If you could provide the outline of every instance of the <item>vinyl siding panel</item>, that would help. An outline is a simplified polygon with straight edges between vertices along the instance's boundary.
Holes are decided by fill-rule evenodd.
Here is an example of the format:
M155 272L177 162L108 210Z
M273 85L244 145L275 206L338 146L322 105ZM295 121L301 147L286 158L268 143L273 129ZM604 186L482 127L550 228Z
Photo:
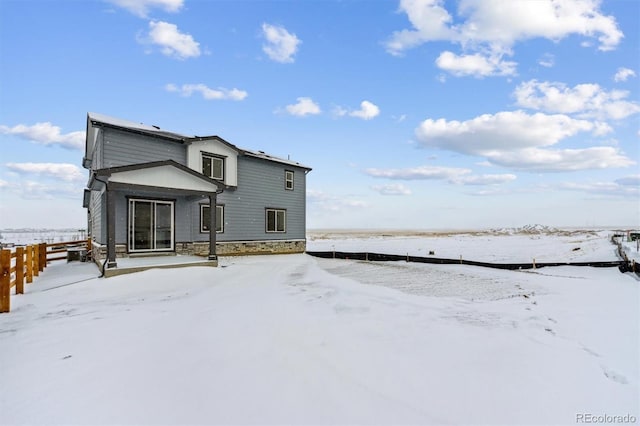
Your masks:
M218 196L218 204L225 204L225 226L224 233L218 234L218 241L278 240L305 239L306 225L305 219L306 178L304 169L251 157L238 157L238 187L234 190L227 190ZM286 233L267 233L265 227L265 208L274 208L286 210ZM285 190L285 170L294 171L294 190Z
M169 160L170 159L184 165L187 163L185 146L180 143L147 136L130 133L108 128L104 128L102 141L103 157L101 168L107 168L133 164L145 163L155 161Z
M91 230L90 230L93 241L102 244L106 244L106 227L103 223L104 219L106 223L106 206L104 202L104 192L100 191L92 191L91 194L90 204L91 226Z

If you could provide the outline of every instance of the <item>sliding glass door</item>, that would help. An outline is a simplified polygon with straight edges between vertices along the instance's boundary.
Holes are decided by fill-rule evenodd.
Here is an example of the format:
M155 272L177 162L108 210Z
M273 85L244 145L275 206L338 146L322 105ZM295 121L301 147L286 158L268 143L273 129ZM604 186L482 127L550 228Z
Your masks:
M173 243L174 239L174 203L171 201L165 201L134 199L129 199L129 252L150 251L170 251L174 249Z

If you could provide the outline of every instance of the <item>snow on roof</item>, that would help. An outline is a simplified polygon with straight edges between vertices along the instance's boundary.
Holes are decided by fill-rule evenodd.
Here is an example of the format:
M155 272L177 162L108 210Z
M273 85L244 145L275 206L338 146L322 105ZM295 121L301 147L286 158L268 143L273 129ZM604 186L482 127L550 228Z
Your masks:
M175 139L183 139L192 138L193 136L189 135L185 135L173 132L162 130L157 126L151 125L147 125L126 120L112 117L103 114L95 113L89 113L88 118L90 122L97 122L108 125L127 129L131 129L156 134Z
M311 171L311 168L289 159L285 159L273 156L266 153L262 151L254 151L250 150L242 149L242 151L245 155L249 156L268 160L290 165L293 166L303 168Z
M273 156L261 151L257 151L249 150L238 147L215 135L202 137L193 135L188 135L162 130L157 126L140 123L108 116L103 114L90 112L88 115L88 122L92 124L96 123L101 123L105 125L121 128L135 130L146 133L150 133L156 135L180 141L187 141L193 139L199 140L213 138L218 139L236 149L245 155L285 164L310 170L311 168L294 161ZM87 131L87 139L89 140L90 131ZM91 149L92 151L94 141L92 141Z

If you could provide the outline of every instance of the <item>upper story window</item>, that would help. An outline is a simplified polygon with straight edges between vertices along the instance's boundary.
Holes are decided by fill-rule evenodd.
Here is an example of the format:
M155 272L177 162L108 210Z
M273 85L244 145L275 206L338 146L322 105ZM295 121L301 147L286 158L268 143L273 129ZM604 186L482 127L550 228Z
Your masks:
M287 171L289 170L285 171L285 189L288 190L293 190L294 188L294 172L292 171Z
M204 175L217 180L224 180L224 158L202 153L202 172Z

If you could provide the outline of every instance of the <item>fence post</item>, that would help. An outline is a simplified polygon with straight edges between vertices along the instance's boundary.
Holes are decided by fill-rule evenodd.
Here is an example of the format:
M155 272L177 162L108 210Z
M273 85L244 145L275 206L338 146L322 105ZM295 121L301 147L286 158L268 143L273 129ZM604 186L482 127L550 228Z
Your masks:
M47 244L45 243L41 243L38 245L39 255L39 271L42 272L46 266L46 252Z
M536 268L536 263L535 258L533 258L533 262L532 264L534 271Z
M27 268L26 273L26 282L28 283L32 283L33 281L33 248L31 245L27 245L29 246L26 246L26 264Z
M16 294L24 294L24 247L17 247L16 252Z
M0 313L5 313L10 311L10 293L11 283L10 285L11 277L11 251L3 248L0 252Z
M33 266L33 276L37 277L39 276L40 266L39 245L35 244L30 248L32 248Z

